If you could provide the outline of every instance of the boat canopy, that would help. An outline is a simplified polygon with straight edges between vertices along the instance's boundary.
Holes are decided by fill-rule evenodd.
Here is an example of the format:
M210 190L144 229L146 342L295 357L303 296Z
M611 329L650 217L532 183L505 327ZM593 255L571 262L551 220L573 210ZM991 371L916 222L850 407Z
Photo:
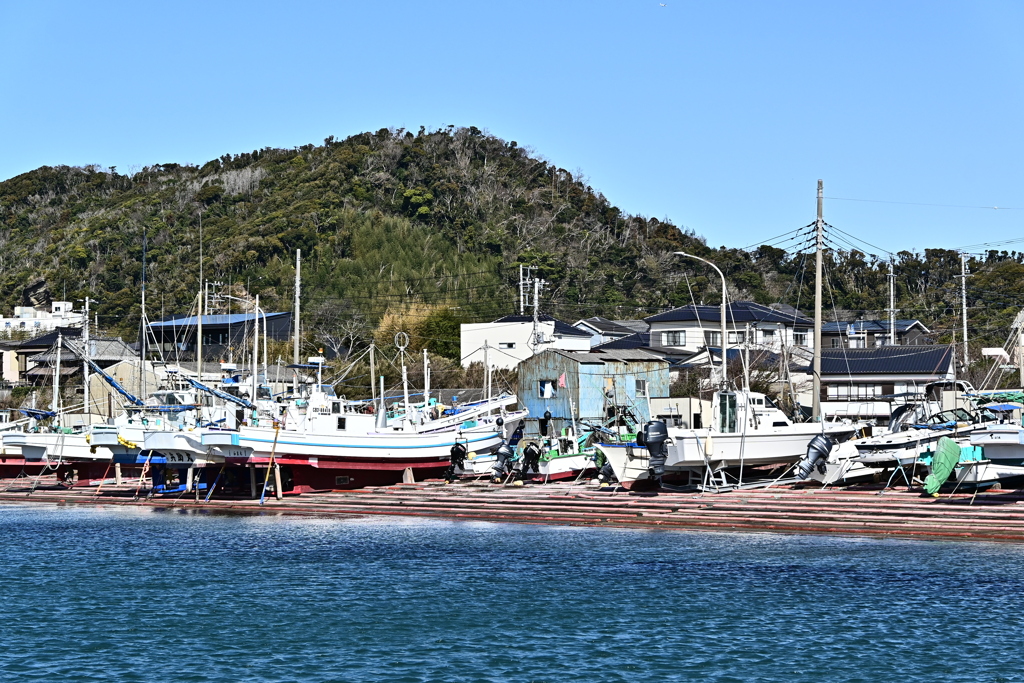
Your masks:
M249 409L256 409L257 406L248 400L218 390L203 384L187 376L183 376L184 379L197 389L208 393L229 402L237 404Z

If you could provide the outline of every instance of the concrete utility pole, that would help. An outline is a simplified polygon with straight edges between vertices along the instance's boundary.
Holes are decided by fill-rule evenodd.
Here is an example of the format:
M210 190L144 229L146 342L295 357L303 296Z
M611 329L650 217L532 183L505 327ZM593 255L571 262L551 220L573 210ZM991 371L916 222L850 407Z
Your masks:
M895 300L894 296L895 284L894 265L892 259L890 259L890 272L889 276L890 286L890 305L889 309L890 319L890 335L889 344L893 345L897 344L895 326Z
M966 263L966 254L961 253L961 287L962 309L963 339L963 361L965 368L969 365L968 338L967 321L966 278L968 274Z
M823 232L824 227L823 214L823 180L819 179L817 189L817 215L815 224L816 236L816 263L814 330L813 383L813 402L812 417L814 421L821 421L820 393L821 389L821 342L822 308Z
M519 291L520 315L525 315L525 294L524 269L524 265L519 265Z
M541 288L547 283L539 278L533 278L534 285L533 304L533 331L532 336L534 353L536 353L537 349L541 344L541 336L539 330L539 299Z

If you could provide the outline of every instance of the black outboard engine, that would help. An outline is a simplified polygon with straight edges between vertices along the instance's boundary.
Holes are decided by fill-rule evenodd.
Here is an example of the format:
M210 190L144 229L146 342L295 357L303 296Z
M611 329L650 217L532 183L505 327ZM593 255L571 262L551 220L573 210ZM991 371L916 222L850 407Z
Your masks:
M531 469L535 472L539 472L539 463L541 455L541 449L534 441L527 445L523 451L523 455L522 466L520 472L524 478Z
M493 468L494 474L494 481L499 482L512 471L514 457L512 450L504 441L498 448L496 452L496 463Z
M649 456L649 464L648 473L651 480L659 485L665 472L665 464L667 457L667 444L668 436L666 423L662 421L650 421L644 425L642 433L643 444L647 449Z
M456 479L456 469L463 468L468 453L466 445L456 442L450 450L450 455L451 461L445 475L446 482L450 483Z
M549 410L546 410L543 415L543 417L538 420L538 425L541 437L547 437L549 424L552 416Z
M826 464L834 444L831 438L823 434L818 434L809 443L807 449L807 453L801 460L798 465L798 477L802 480L808 478L816 467L820 474L825 474L826 470Z

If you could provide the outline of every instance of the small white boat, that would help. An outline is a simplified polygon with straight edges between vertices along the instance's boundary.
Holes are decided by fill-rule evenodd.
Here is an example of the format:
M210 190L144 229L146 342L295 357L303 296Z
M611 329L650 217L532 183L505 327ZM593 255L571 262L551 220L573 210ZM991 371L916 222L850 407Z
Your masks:
M688 481L695 475L699 478L707 472L719 472L728 468L745 468L771 464L794 463L806 454L808 443L817 435L824 434L836 441L844 441L856 432L858 425L844 422L794 423L762 393L743 392L716 392L711 408L716 420L710 429L667 428L668 440L665 467L666 476L685 474ZM648 450L636 443L635 438L625 442L602 442L596 446L605 455L621 485L628 488L651 478Z

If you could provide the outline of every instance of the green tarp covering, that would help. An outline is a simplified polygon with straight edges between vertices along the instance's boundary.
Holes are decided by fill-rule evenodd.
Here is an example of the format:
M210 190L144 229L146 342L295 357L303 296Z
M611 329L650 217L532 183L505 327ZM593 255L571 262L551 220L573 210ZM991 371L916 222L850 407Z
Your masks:
M951 439L947 437L941 437L937 445L935 455L932 461L931 472L925 480L925 493L935 495L946 481L960 460L960 447Z

